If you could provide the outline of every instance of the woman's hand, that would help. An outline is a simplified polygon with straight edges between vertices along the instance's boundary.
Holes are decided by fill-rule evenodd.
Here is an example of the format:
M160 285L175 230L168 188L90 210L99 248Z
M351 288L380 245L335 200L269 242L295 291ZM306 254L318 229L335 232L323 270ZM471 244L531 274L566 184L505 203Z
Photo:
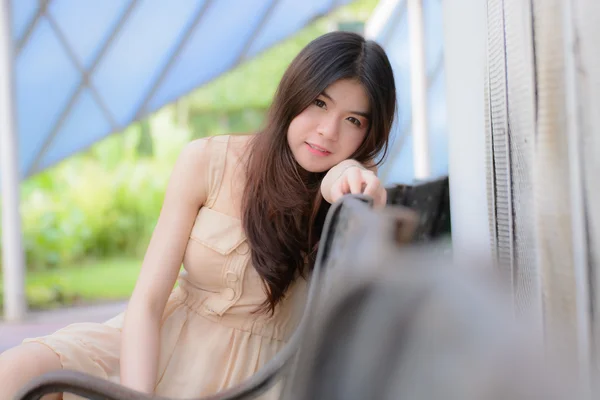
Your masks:
M359 165L351 165L344 170L339 178L331 184L330 192L328 197L332 203L336 201L346 194L361 194L369 196L373 198L375 207L381 207L385 206L387 199L387 193L381 182L374 172Z

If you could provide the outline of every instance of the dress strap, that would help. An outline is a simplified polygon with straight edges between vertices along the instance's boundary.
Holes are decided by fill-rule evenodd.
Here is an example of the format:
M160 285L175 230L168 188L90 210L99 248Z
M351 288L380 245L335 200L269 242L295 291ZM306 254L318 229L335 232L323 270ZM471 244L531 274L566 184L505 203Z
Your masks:
M209 191L206 206L211 207L213 206L219 194L222 183L226 163L229 139L229 135L225 136L214 136L210 138L210 159L208 175L209 179Z

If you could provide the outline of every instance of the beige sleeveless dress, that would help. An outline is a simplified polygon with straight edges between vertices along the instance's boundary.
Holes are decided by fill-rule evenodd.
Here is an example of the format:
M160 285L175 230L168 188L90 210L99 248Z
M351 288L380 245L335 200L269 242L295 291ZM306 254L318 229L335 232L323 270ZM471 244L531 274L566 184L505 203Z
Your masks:
M160 334L160 354L155 394L176 398L192 398L213 394L235 385L250 377L280 350L295 328L306 298L307 283L303 278L296 281L273 316L253 312L265 299L263 286L259 276L250 263L249 249L236 208L240 201L232 201L233 196L239 200L240 174L237 161L246 139L233 136L217 136L206 139L210 158L205 183L208 189L208 201L200 210L192 230L184 258L184 269L169 299L163 316ZM42 343L57 353L64 369L81 371L116 382L119 381L120 336L124 313L104 323L75 323L47 336L28 339L24 341ZM263 399L277 397L276 387L265 395ZM80 398L65 393L64 399Z

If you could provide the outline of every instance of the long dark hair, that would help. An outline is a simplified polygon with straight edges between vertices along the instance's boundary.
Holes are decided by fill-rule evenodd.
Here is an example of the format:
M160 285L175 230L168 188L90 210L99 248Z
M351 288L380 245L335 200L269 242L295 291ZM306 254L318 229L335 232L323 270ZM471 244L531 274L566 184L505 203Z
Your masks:
M331 84L342 79L355 79L363 85L370 101L371 115L369 129L362 144L351 158L363 163L370 162L377 164L383 159L387 151L388 139L395 114L396 101L395 84L392 68L384 51L378 44L357 34L346 32L332 32L319 37L311 42L297 55L283 75L268 114L265 127L251 139L246 168L247 183L242 202L242 217L244 229L251 249L251 258L254 267L263 280L268 298L262 306L263 311L273 311L297 276L305 273L305 267L313 268L317 245L320 238L324 217L329 206L320 196L320 182L326 173L310 173L302 169L295 160L287 141L287 131L291 121L307 107Z

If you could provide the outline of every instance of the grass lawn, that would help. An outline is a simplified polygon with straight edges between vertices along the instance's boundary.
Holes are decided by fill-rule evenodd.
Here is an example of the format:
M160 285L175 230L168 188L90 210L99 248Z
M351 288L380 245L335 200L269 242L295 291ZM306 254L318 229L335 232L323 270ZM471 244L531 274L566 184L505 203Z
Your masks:
M99 261L79 266L75 266L46 271L28 273L26 279L26 290L29 306L33 309L47 309L62 306L75 305L127 299L133 290L141 264L141 259L113 259ZM0 296L0 305L4 302ZM2 286L0 286L0 294L2 291Z

